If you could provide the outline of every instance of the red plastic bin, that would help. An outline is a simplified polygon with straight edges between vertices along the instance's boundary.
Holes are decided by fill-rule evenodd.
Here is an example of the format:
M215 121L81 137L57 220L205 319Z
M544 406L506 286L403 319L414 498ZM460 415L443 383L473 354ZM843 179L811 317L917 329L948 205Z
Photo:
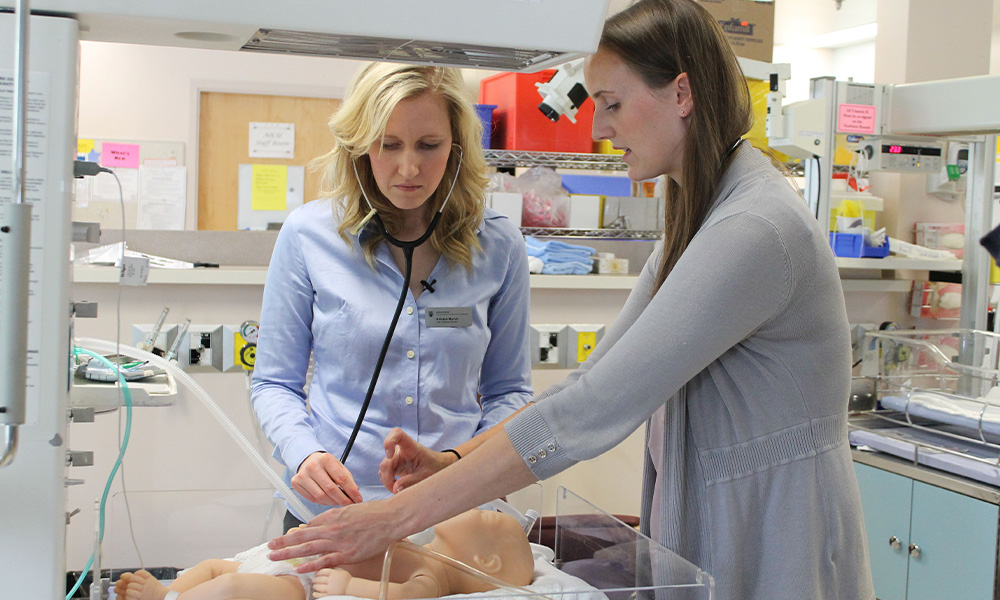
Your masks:
M563 115L557 122L552 122L537 108L542 99L535 84L549 81L556 72L550 69L534 73L501 73L480 80L479 103L496 105L493 115L494 123L492 141L492 148L515 150L584 153L592 153L592 128L594 109L593 101L588 98L575 114L577 123L573 123Z

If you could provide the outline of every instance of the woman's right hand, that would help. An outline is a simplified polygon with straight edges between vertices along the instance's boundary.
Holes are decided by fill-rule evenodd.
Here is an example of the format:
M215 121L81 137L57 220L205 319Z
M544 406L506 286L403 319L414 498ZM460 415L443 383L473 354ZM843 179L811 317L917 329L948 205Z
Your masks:
M355 483L351 474L341 462L331 455L325 452L314 452L304 460L291 480L292 488L308 501L324 505L343 506L363 501L359 488Z
M394 427L384 440L385 458L379 465L379 476L385 488L394 494L427 478L456 461L457 457L453 454L433 451L415 441L402 430Z

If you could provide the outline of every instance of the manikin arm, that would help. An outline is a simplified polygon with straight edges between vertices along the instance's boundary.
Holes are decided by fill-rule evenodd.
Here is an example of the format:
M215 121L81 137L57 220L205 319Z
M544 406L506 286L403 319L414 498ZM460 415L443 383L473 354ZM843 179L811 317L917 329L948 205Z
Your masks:
M330 595L347 595L356 597L378 599L380 589L380 581L372 580L359 577L354 577L344 569L324 569L318 572L314 582L314 592ZM437 580L429 573L424 572L416 574L406 581L401 583L388 583L387 596L389 600L405 600L423 598L434 598L441 597L445 592L440 586Z

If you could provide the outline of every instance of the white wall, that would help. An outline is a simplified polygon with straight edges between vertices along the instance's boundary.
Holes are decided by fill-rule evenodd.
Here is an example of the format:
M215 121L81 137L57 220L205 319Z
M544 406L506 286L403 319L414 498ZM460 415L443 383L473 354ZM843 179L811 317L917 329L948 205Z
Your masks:
M122 568L138 566L140 553L145 567L188 566L204 558L229 556L278 534L284 510L280 506L270 523L267 518L274 502L266 479L191 392L181 389L174 406L135 408L129 448L124 461L132 528L140 552L135 551L119 479L115 482L109 502L104 567ZM168 285L122 288L121 329L117 330L117 287L110 284L75 284L72 298L99 302L98 319L76 319L76 336L113 340L118 330L124 343L132 344L131 324L154 322L164 306L170 306L169 324L188 318L198 324L234 324L259 317L263 286ZM114 412L97 415L95 423L71 424L68 445L75 450L94 450L95 467L71 467L69 477L85 481L68 489L68 510L80 509L67 530L67 569L81 570L92 550L95 499L100 497L116 456L121 414ZM638 515L644 438L641 431L607 454L572 468L544 483L542 514L555 514L555 497L558 486L564 486L612 513ZM531 322L536 323L583 323L611 325L628 293L623 290L540 290L531 292ZM240 373L192 374L248 439L255 443L254 426L248 404L245 376ZM532 374L536 391L562 380L568 370L538 370ZM520 508L538 507L535 494L518 494Z
M184 142L188 169L186 229L197 229L197 192L198 104L200 91L219 91L341 98L351 77L362 62L357 61L251 53L91 42L81 42L79 138L92 138Z

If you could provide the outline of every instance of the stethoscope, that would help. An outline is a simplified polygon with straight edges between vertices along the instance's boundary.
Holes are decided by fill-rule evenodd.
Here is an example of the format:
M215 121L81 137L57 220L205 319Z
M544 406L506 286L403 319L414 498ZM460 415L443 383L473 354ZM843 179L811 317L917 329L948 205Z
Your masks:
M355 425L339 462L345 463L359 432L374 392L385 357L404 305L411 278L413 251L432 235L450 198L459 176L464 158L464 153L460 145L454 144L459 154L459 163L447 195L440 208L434 216L423 235L412 241L402 241L390 234L367 195L357 170L356 162L352 161L354 172L363 196L370 209L368 214L355 226L349 231L356 236L369 220L373 220L383 237L390 243L403 251L405 264L404 273L404 281L399 299L376 364L365 398Z

